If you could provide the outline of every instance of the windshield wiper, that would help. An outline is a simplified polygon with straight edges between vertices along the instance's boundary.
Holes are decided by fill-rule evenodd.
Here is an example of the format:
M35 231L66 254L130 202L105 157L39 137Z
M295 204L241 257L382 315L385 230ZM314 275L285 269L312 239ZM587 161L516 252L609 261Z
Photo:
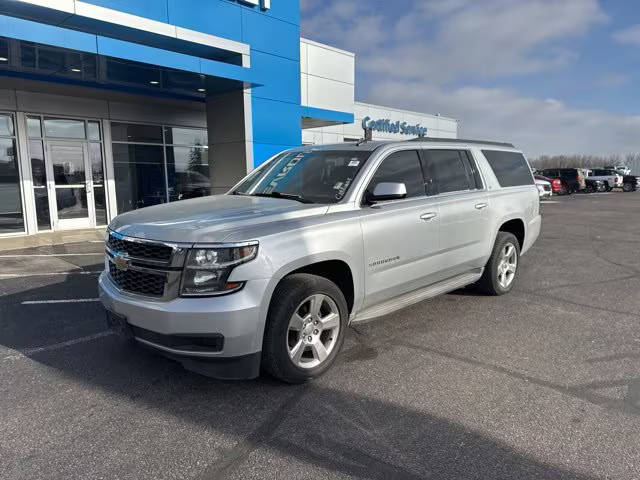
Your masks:
M299 195L279 192L274 191L269 193L254 193L250 195L252 196L278 198L279 198L297 201L302 203L309 204L313 202Z

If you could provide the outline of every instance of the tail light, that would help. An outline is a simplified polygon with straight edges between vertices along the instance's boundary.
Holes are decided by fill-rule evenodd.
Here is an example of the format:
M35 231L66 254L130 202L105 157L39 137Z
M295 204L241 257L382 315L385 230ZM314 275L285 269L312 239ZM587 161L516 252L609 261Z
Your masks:
M555 180L552 180L552 186L554 191L557 191L562 189L562 184L561 180L557 179L553 179Z

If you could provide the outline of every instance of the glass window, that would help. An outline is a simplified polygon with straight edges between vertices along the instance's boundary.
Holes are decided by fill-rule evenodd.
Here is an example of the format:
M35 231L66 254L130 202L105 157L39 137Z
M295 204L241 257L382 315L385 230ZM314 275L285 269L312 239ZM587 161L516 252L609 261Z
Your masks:
M307 203L335 203L342 199L362 166L372 152L329 150L310 150L299 152L290 152L280 155L261 170L257 170L242 183L234 192L239 194L290 198L296 200Z
M104 184L104 171L103 164L102 151L101 144L97 143L89 143L89 153L92 171L92 179L94 184Z
M470 190L470 183L466 168L458 150L427 150L425 154L428 172L430 177L434 179L437 191L439 194L452 192Z
M163 143L162 130L160 126L119 123L111 122L112 138L114 142L153 143Z
M467 160L471 175L473 179L472 184L475 183L475 189L483 189L483 184L481 176L479 170L471 152L467 151L464 151L459 153Z
M523 185L530 185L534 184L532 173L523 155L517 152L487 150L483 150L482 152L492 168L499 182L502 187L507 187Z
M19 232L24 231L24 224L21 200L21 187L18 163L15 145L15 140L11 138L0 138L0 233ZM10 129L5 123L5 131L13 131L12 125Z
M171 127L165 127L165 140L166 144L170 144L190 146L208 146L208 140L207 131L203 129L195 129Z
M41 138L42 136L41 125L41 121L39 117L27 117L28 136L31 138Z
M167 155L167 169L169 192L169 200L172 201L205 196L210 195L211 189L211 183L208 156L208 149L197 147L167 147L166 151Z
M97 225L105 225L107 222L107 215L104 182L104 172L102 152L102 145L99 143L89 143L89 155L91 164L92 174L95 211Z
M79 139L86 139L85 126L85 122L81 120L61 119L45 118L44 123L45 135L48 137L64 138Z
M14 129L12 116L7 114L0 114L0 136L14 136Z
M29 143L29 151L31 160L31 164L33 183L33 189L35 200L38 230L47 230L51 228L50 221L50 215L48 193L46 181L46 174L42 141L40 140L31 140Z
M120 213L166 202L166 190L163 146L139 145L113 143L114 170L118 213Z
M407 192L407 198L416 197L425 195L424 179L417 151L407 150L393 153L383 160L374 175L367 189L368 192L372 194L377 184L386 182L401 183L405 184Z
M100 127L100 126L99 122L95 121L89 121L88 124L88 136L89 140L97 140L97 141L101 140Z

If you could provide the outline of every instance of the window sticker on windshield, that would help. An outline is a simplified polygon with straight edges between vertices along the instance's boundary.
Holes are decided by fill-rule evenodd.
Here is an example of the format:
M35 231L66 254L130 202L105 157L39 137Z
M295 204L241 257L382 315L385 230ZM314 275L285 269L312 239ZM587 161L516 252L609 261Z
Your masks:
M338 182L334 185L333 189L336 190L340 190L343 185L343 182Z
M340 182L333 187L337 190L335 196L336 199L339 200L343 197L350 184L352 180L352 178L348 177L344 183ZM335 187L339 184L341 184L340 185L339 189Z
M353 159L349 162L348 167L355 167L359 166L360 162L358 159Z

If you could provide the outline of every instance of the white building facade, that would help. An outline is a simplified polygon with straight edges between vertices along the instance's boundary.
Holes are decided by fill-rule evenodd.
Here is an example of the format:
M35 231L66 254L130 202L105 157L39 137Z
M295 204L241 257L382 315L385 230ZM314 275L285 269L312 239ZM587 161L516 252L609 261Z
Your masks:
M355 141L363 137L365 128L371 128L373 140L405 140L421 136L444 138L458 138L458 120L437 114L429 114L355 101L355 54L303 38L301 42L301 81L302 105L311 106L332 111L353 112L355 122L349 123L331 122L329 118L324 123L316 118L303 118L302 127L302 144L328 144Z

